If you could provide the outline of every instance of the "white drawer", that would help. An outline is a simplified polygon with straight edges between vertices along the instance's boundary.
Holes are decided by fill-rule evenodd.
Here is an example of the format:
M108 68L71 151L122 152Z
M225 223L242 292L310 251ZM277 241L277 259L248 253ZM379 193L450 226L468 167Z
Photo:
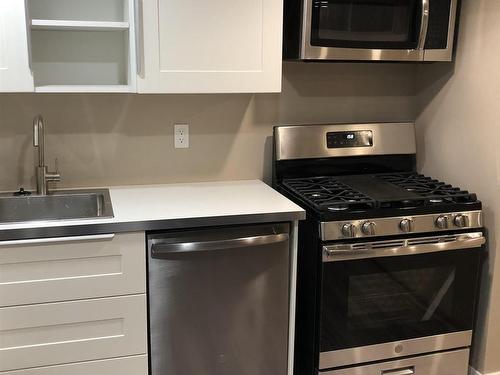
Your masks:
M1 375L87 375L148 375L148 360L147 355L141 355L131 357L117 358L79 363L76 363L28 369L0 372Z
M148 359L147 355L140 355L128 357L108 359L102 360L51 366L10 371L0 372L1 375L88 375L148 375Z
M145 293L146 288L145 243L145 236L144 232L111 235L86 236L78 237L63 237L22 241L8 241L0 242L0 306L9 306L121 295Z
M0 308L0 371L46 366L59 364L142 354L147 353L147 332L146 295L129 296L54 303Z

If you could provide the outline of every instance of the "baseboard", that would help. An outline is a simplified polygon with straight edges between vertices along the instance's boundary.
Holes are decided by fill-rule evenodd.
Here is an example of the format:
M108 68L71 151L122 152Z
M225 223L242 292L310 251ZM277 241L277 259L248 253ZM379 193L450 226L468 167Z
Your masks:
M483 374L471 367L469 367L469 375L500 375L500 372L491 373L485 374Z

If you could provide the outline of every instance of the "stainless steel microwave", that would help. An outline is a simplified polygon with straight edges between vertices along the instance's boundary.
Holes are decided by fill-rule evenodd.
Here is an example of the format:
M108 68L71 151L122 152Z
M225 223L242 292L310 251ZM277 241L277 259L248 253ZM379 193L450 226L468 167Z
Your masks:
M368 61L452 61L455 31L457 22L458 0L285 0L284 29L284 59L312 61L319 60Z

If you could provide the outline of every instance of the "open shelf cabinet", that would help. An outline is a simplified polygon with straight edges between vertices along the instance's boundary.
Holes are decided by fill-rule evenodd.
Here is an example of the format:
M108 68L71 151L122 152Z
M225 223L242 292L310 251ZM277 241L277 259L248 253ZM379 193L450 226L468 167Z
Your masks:
M36 92L136 92L136 61L134 19L134 0L28 0L31 28L30 40L32 67Z

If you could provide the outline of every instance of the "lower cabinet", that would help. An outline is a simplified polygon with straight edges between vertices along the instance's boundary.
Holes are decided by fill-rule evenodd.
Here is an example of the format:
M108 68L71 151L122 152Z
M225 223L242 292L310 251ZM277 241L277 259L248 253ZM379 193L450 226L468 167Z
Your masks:
M27 369L2 372L1 375L89 375L146 375L148 372L148 360L147 355L139 355L130 357L118 358L69 364Z
M17 241L0 241L0 307L43 303L146 293L145 236L144 231L114 234L71 237L62 237Z
M148 375L147 340L146 247L144 231L127 233L5 241L0 241L0 375L115 375Z
M47 366L59 364L135 355L147 353L147 334L146 295L137 295L42 304L0 308L0 372L18 369ZM133 375L147 374L139 372Z

